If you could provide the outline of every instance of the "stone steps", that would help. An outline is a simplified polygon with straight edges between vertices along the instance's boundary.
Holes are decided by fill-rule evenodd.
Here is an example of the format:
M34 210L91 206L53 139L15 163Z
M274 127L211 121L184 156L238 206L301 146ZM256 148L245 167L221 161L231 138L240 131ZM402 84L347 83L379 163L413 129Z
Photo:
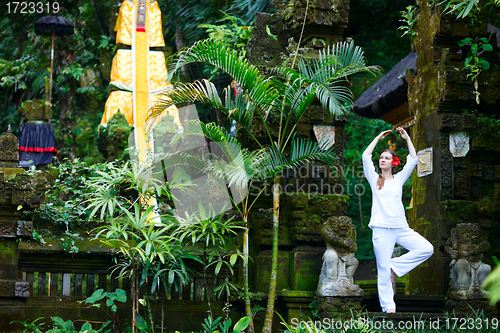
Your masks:
M450 331L450 328L455 324L443 313L410 312L400 312L391 314L376 312L368 312L361 317L360 321L365 327L381 332L411 332L444 331Z
M397 312L410 313L440 314L444 313L445 305L445 296L432 296L412 295L396 294L395 297ZM378 296L378 294L364 294L361 305L364 311L379 313L381 312Z

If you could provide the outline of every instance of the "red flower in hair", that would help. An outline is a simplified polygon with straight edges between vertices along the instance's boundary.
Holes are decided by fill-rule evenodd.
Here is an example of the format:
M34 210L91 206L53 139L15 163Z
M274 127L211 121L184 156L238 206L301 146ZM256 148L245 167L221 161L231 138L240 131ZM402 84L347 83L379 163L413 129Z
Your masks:
M400 165L401 163L399 158L395 156L393 156L392 165L394 167L396 167Z

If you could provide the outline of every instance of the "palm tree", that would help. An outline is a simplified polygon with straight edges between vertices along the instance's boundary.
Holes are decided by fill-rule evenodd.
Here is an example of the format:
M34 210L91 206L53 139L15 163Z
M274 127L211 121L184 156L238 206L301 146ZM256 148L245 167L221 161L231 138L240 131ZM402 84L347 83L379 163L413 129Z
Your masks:
M379 69L374 66L367 66L364 60L363 51L352 43L342 42L320 51L317 58L303 59L298 60L298 71L292 68L274 68L272 76L264 76L251 64L232 50L215 40L209 39L195 43L192 47L179 53L170 74L172 75L186 64L200 62L217 67L231 76L244 91L234 96L229 88L225 90L224 101L219 97L216 87L210 81L204 80L188 84L177 83L166 93L167 97L150 110L148 117L152 120L173 104L179 106L195 102L208 104L224 113L237 122L241 130L246 131L265 155L260 165L265 171L260 175L273 179L273 249L270 286L263 332L271 332L276 293L277 271L280 182L280 172L288 168L294 168L310 161L319 159L331 164L334 160L332 152L316 143L304 141L295 137L296 127L308 106L316 99L334 116L342 116L348 112L352 104L352 94L345 84L348 76L363 71L374 72ZM280 119L278 131L275 135L266 121L271 113L278 114ZM253 126L258 120L267 138L264 142L259 141L255 135ZM248 276L246 276L245 289L246 316L251 316L248 292ZM208 137L218 143L217 137Z

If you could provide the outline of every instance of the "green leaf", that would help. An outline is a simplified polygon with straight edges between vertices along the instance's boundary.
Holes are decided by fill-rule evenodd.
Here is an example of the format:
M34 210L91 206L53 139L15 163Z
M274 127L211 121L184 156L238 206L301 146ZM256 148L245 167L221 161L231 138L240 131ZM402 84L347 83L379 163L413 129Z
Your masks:
M73 324L71 320L63 321L63 319L59 317L52 317L52 319L54 323L65 331L68 332L74 332L76 331Z
M103 299L105 296L106 298L107 293L105 293L103 289L98 289L89 297L87 298L85 302L88 303L92 304Z
M87 332L85 333L90 333L94 332L90 323L88 322L87 322L83 324L80 330L81 333Z
M109 307L113 306L114 304L113 300L109 298L106 300L106 306Z
M491 51L489 52L493 51L493 48L491 44L487 43L486 43L482 45L481 44L481 48L486 51Z
M127 296L125 290L120 289L116 289L115 291L116 295L116 300L120 302L126 302L127 298Z
M148 326L146 322L143 317L139 314L136 314L136 322L137 328L141 330L145 330L148 329Z
M236 254L232 254L230 258L230 262L231 266L234 266L237 260L238 256L238 254L234 253Z
M223 262L221 261L219 261L216 266L215 271L215 275L218 275L222 266Z
M248 326L250 322L250 317L246 316L242 318L234 325L233 332L234 333L238 333L246 329Z
M474 43L471 46L471 52L473 55L477 55L478 49L478 44Z
M467 67L468 66L470 62L473 58L474 57L470 56L466 58L464 63L464 67Z
M486 70L490 68L490 66L489 62L483 59L482 58L479 62L480 66L483 70Z

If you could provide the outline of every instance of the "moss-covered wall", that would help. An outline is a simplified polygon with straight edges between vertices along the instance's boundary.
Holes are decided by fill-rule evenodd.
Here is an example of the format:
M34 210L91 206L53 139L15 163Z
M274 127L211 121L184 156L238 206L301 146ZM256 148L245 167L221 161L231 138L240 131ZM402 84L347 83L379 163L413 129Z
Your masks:
M428 0L421 0L416 2L420 10L415 28L416 36L413 42L417 54L417 72L408 71L406 77L409 85L408 94L409 105L416 118L413 134L414 143L417 150L433 147L433 173L427 176L413 178L413 191L414 205L408 214L410 226L424 236L434 245L435 253L429 260L408 274L407 294L443 295L447 292L449 271L448 265L450 258L444 251L444 244L449 234L450 225L455 223L447 200L467 200L477 202L496 202L498 197L499 181L498 169L500 162L498 151L499 143L486 146L484 137L477 125L476 116L464 114L466 109L488 114L498 113L496 105L500 99L498 84L491 84L492 80L499 75L498 56L490 60L491 68L479 76L480 105L476 103L473 84L467 76L470 72L464 69L464 61L467 55L468 49L464 47L459 53L458 41L466 37L489 37L487 33L487 18L478 14L473 20L469 17L464 20L457 20L455 15L445 15ZM450 133L455 131L465 132L470 138L470 150L465 157L453 157L450 151ZM490 220L481 226L489 230L497 224L491 214L488 218L484 214L483 219ZM474 222L478 222L478 216L473 215ZM465 202L457 205L467 207ZM496 44L496 40L492 37L492 44ZM479 207L472 210L478 212Z
M291 248L302 245L308 245L325 246L321 236L321 225L328 217L345 215L347 207L347 202L349 198L347 195L327 194L290 193L281 195L282 207L285 207L280 212L279 245L287 248ZM272 209L260 209L250 214L250 222L258 245L262 248L270 248L272 245Z
M280 249L278 263L278 290L289 289L293 290L312 291L316 290L322 264L322 256L326 248L321 236L321 224L330 217L345 215L349 197L345 195L329 194L320 194L290 193L281 195L282 209L280 213L279 244ZM256 252L255 266L255 289L259 292L267 292L270 278L272 235L272 209L261 209L250 214L250 220L253 238L256 246L261 250Z

